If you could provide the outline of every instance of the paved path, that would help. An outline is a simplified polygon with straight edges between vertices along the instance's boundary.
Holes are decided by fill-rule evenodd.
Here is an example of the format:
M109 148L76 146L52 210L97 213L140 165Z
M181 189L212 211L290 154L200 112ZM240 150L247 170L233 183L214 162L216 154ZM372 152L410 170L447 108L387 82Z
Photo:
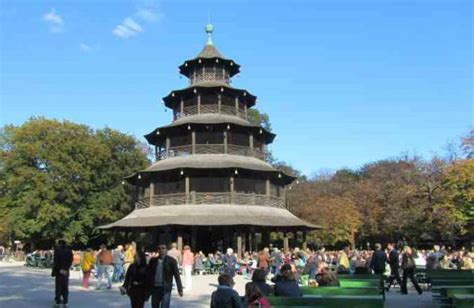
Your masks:
M0 308L52 307L54 294L54 279L50 277L50 270L30 268L24 266L20 263L0 263ZM118 284L111 289L92 290L84 290L80 285L80 279L79 272L72 272L70 282L70 307L130 307L128 297L119 295ZM217 281L217 275L193 276L193 291L185 291L184 298L179 298L173 291L172 300L172 307L191 307L209 307L210 295L215 288ZM402 296L395 290L388 293L385 307L394 308L403 308L418 307L423 308L436 307L431 300L431 292L426 292L421 296L416 295L414 289L409 296ZM235 289L243 296L246 280L241 276L237 276ZM96 280L92 278L91 285L95 286ZM150 307L149 303L145 306Z

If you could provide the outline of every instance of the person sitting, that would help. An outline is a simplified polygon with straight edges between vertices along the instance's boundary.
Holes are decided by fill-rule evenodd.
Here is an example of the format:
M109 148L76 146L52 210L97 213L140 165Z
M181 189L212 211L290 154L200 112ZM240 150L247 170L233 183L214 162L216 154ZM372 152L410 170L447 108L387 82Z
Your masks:
M316 277L319 287L334 286L340 286L340 283L335 273L330 270L326 267L322 267Z
M232 277L228 274L223 273L218 277L218 281L219 285L216 291L213 292L211 296L211 303L210 308L243 308L243 305L238 293L233 289L234 282Z
M264 295L261 290L256 283L252 282L250 282L246 284L245 289L245 299L246 307L250 308L251 307L258 307L269 308L270 306L268 299L264 297Z
M266 283L266 275L265 270L261 269L256 269L253 273L252 278L252 282L247 283L247 284L254 283L259 289L263 295L268 296L273 293L272 288L269 284Z
M303 295L292 271L284 266L282 266L281 274L281 278L276 281L274 288L274 296L295 297L300 297Z

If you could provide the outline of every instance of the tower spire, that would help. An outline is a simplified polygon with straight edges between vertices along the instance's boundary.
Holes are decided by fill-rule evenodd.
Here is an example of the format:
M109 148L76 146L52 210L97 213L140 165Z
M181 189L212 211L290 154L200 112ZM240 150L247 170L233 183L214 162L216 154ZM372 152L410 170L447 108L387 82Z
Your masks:
M213 45L212 38L213 26L210 21L210 12L209 15L208 23L205 27L205 32L206 32L208 37L207 40L207 45Z

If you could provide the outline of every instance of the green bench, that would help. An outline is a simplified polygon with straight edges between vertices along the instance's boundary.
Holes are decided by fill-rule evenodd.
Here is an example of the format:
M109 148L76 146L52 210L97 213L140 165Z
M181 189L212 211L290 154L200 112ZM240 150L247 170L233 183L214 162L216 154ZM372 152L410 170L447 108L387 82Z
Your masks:
M365 279L379 279L379 280L385 277L386 276L381 275L371 274L339 274L336 276L340 279L354 279L358 280Z
M384 304L382 297L373 295L371 296L352 296L349 295L345 296L336 296L332 297L328 296L295 297L268 297L271 307L323 307L328 308L345 307L343 306L354 308L382 308Z
M472 294L454 294L452 299L454 307L459 308L470 308L474 307L474 295Z
M348 288L375 287L379 287L382 285L381 284L380 280L376 279L364 279L366 280L360 279L339 279L340 285L340 286L344 288Z
M317 295L322 296L328 296L351 295L381 295L380 289L376 287L360 288L353 288L331 287L320 287L314 288L306 287L302 287L301 290L304 296L313 296Z
M432 289L437 287L440 286L470 286L474 285L474 279L472 280L435 280L431 282L432 288Z

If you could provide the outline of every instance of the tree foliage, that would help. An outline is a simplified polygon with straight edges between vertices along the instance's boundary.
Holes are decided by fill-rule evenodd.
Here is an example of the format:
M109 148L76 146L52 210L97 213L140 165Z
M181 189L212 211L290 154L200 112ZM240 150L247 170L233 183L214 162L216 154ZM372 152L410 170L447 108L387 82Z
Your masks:
M33 118L19 126L5 126L0 137L1 177L0 214L2 221L0 232L11 240L24 240L46 245L59 238L63 238L72 243L86 243L98 234L95 227L119 219L132 210L132 204L125 186L121 184L122 178L147 165L147 159L135 138L109 128L94 130L87 126L65 121L61 122L43 118Z

